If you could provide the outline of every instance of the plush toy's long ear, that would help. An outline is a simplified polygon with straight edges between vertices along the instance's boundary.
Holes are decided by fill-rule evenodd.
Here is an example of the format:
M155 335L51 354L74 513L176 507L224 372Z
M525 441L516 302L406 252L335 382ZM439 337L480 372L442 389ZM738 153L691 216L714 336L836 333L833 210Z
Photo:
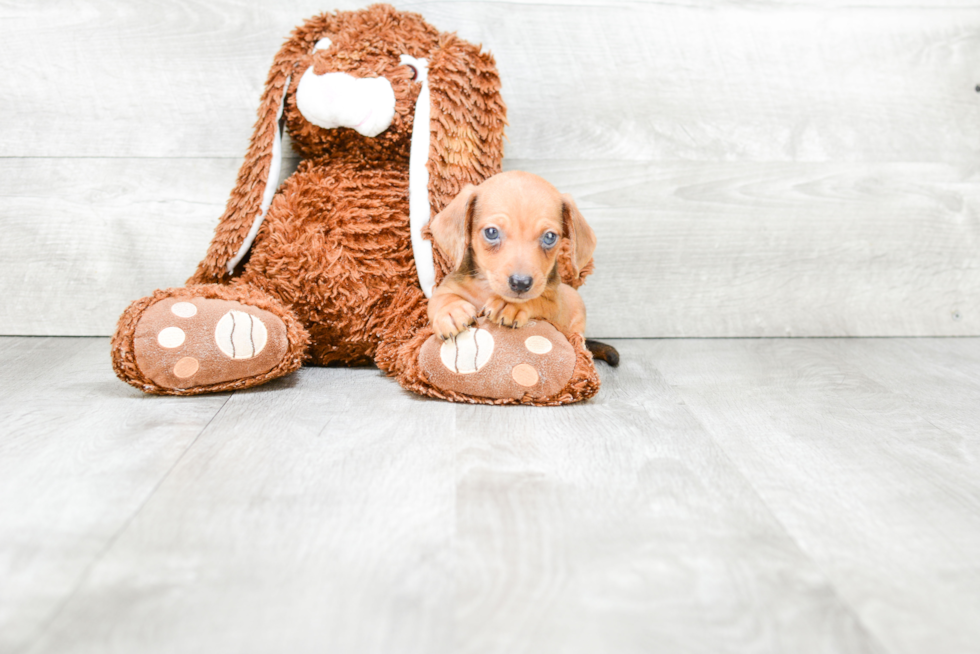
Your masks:
M471 184L467 184L457 196L430 221L429 230L436 245L447 259L451 270L455 270L460 264L470 243L473 215L477 199L477 188Z
M567 194L562 194L563 234L568 245L563 244L563 248L560 252L562 278L565 283L577 287L583 283L585 276L591 273L594 266L592 257L597 243L595 233L585 220L571 196Z
M293 63L310 48L305 39L305 32L310 23L297 31L284 45L276 56L268 76L258 112L258 117L244 162L239 171L236 183L216 230L207 254L187 283L203 283L226 282L233 276L235 267L246 254L275 193L281 161L282 111L293 71Z
M427 167L429 174L429 198L432 215L438 214L454 200L467 184L478 185L491 176L500 172L503 155L503 139L506 122L506 108L500 94L500 81L492 55L452 34L440 34L438 47L430 54L428 62L428 82L430 90L430 147ZM436 282L457 266L463 253L446 251L440 239L435 237ZM431 224L425 231L435 232Z

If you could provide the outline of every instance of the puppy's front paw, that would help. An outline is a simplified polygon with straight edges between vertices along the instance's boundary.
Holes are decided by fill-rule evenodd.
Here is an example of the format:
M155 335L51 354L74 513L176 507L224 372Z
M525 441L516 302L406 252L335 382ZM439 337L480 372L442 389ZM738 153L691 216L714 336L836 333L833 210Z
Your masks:
M461 300L447 305L440 310L433 320L433 330L442 341L455 336L475 322L477 315L475 306L469 302Z
M528 322L530 317L528 312L524 309L522 305L510 303L500 298L492 298L484 305L482 314L487 316L489 320L499 325L515 328L523 327Z

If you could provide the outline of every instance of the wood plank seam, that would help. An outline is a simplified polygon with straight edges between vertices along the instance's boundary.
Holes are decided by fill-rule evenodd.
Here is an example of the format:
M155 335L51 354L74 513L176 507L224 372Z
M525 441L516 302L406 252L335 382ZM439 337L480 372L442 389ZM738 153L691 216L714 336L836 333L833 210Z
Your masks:
M122 524L105 543L96 556L92 558L78 577L72 588L38 628L33 638L25 644L24 652L32 650L48 629L57 619L74 598L92 571L105 557L111 550L113 546L126 531L134 520L148 503L185 456L197 442L235 394L232 392L179 455L165 473L161 476L135 510L130 513Z
M793 542L801 557L806 559L821 575L825 583L833 590L834 596L841 606L846 608L852 620L861 627L866 638L870 641L882 652L890 652L878 638L861 617L853 604L842 593L839 587L834 581L830 571L817 560L803 545L782 519L776 513L751 478L716 437L714 430L700 419L696 412L685 402L685 410L691 418L710 439L710 441L724 457L724 459L733 471L737 471L744 484L752 490L753 495L760 505L765 507L770 520L778 526L787 539ZM655 367L674 396L669 399L684 402L683 394L669 379L667 375ZM643 402L642 407L653 422L655 417ZM622 339L626 340L652 340L650 339Z

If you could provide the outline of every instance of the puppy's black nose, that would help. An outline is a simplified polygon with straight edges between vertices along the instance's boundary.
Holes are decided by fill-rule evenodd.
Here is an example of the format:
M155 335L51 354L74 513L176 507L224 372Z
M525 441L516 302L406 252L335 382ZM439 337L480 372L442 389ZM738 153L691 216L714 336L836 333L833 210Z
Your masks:
M514 292L523 293L529 290L533 283L533 278L529 276L515 275L509 276L509 286Z

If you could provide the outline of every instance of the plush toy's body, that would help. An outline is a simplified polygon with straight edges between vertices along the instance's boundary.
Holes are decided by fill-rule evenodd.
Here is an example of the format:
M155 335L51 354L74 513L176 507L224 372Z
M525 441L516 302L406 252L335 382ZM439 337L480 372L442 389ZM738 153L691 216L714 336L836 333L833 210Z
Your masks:
M417 309L424 301L413 263L407 207L408 185L408 158L406 152L399 166L354 160L349 156L306 162L285 183L266 219L268 232L289 237L257 240L238 283L266 292L286 304L310 334L309 360L316 365L359 364L373 361L379 344L404 340L404 335L418 331L426 321Z
M450 34L441 34L417 16L377 4L363 11L319 15L302 25L278 53L268 79L249 153L207 255L186 287L161 290L132 304L122 315L113 343L113 363L119 378L149 393L190 394L250 387L291 372L307 360L317 365L375 363L407 388L428 395L470 402L560 404L592 396L599 381L580 336L567 339L545 323L543 333L561 346L540 361L540 381L481 394L470 371L432 376L421 367L418 354L432 333L426 322L426 292L449 271L445 257L422 238L423 226L468 183L477 184L500 170L505 113L492 56ZM282 118L303 161L275 194ZM518 332L489 325L484 331L497 341L496 370L510 357L526 358Z

